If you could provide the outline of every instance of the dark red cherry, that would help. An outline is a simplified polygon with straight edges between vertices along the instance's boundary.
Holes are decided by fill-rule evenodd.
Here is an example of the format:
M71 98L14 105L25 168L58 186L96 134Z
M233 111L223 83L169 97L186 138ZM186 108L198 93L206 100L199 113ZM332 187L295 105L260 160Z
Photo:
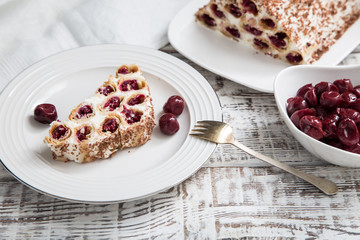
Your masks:
M215 19L211 17L207 14L203 14L202 17L203 22L208 26L212 27L216 26L216 24Z
M108 85L101 87L98 89L98 93L102 94L106 96L107 96L112 92L114 92L114 90L112 86Z
M315 91L315 89L313 88L309 90L304 94L304 99L308 102L309 106L312 106L313 107L317 105L318 101L317 102L317 97Z
M318 105L318 106L315 107L316 112L316 116L320 118L321 119L323 119L326 115L327 117L328 113L327 109L326 109L323 107Z
M339 116L335 114L334 114L324 117L324 119L322 120L322 124L324 132L326 133L324 137L329 138L336 138L337 136L337 125L339 118Z
M103 132L109 131L113 133L118 129L118 124L116 120L116 119L111 118L113 119L107 119L104 123L102 128L103 130Z
M351 105L352 108L358 111L360 111L360 98L358 99L356 99L355 102L354 101Z
M288 99L287 111L289 116L291 116L294 112L298 110L307 108L309 107L308 104L304 98L300 97L296 97Z
M360 98L360 88L359 87L355 87L357 88L354 88L353 93L357 96L355 97Z
M334 91L326 91L321 94L320 99L319 101L322 106L329 109L330 108L335 108L339 106L341 102L341 97L339 93Z
M238 29L229 27L224 28L226 29L226 31L234 37L236 38L240 38L240 31L239 33Z
M229 7L229 11L233 16L238 18L239 17L242 15L240 8L239 8L233 4L230 4Z
M217 5L216 4L212 4L211 7L210 7L214 14L219 18L224 18L225 16L223 12L219 10Z
M254 27L252 27L249 25L244 25L244 26L243 28L248 32L256 36L260 36L262 33L262 31Z
M353 92L353 86L350 79L342 79L334 81L334 85L336 85L339 90L340 93L349 92Z
M120 68L119 67L118 72L120 74L128 74L129 73L129 69L125 66L124 66Z
M357 143L351 146L346 146L344 149L344 150L354 153L360 154L360 143Z
M77 131L76 135L79 141L82 141L86 139L87 137L87 135L89 135L91 131L90 127L86 126L83 127Z
M93 111L91 105L84 105L82 106L78 109L78 111L76 117L79 119L84 117L88 117L89 115L93 113Z
M131 109L129 109L124 106L123 105L123 110L122 112L125 116L125 118L127 122L127 123L131 125L132 124L140 121L141 119L142 114L138 112L135 112Z
M275 27L275 23L272 19L268 18L265 18L261 19L261 22L266 26L270 28L274 28Z
M307 84L298 89L296 96L304 97L305 93L310 90L315 88L313 86L310 82L310 84Z
M58 126L53 130L52 135L53 138L58 140L66 136L69 130L64 125L60 125Z
M317 95L318 98L320 98L321 94L326 91L330 91L339 92L337 87L333 84L329 82L321 82L315 85L315 91Z
M121 100L119 97L115 96L113 97L112 97L104 104L104 108L108 108L109 111L113 111L120 106Z
M349 92L345 92L341 94L341 106L344 107L351 107L357 99L357 96L353 93Z
M270 36L269 37L270 41L274 44L273 45L277 47L278 48L284 48L287 44L285 40L285 39L287 36L287 34L283 32L279 32L274 35Z
M347 108L340 108L339 117L340 115L340 121L347 118L354 120L354 121L356 124L360 123L360 113L357 111L353 109Z
M269 47L270 46L266 43L256 38L254 38L254 45L261 49L265 49Z
M128 105L132 106L135 105L143 103L145 99L145 95L141 94L139 94L129 100L128 103Z
M306 108L304 109L298 110L293 113L290 118L291 120L297 128L300 128L300 120L303 116L308 115L316 115L316 110L313 108Z
M342 143L347 146L351 146L359 142L359 134L358 129L354 121L348 118L341 120L338 126L337 132L337 136L338 138L341 142Z
M256 15L258 14L258 10L255 4L255 3L250 0L244 0L242 1L242 5L244 8L244 12L246 13L248 12L253 14Z
M179 116L183 111L185 104L184 99L177 95L174 95L170 97L169 98L166 103L165 103L163 107L163 111L166 113L171 113L177 116Z
M55 106L51 104L46 103L37 105L34 111L34 119L39 122L42 123L50 123L56 120L57 118L57 112Z
M286 58L290 63L295 64L299 64L303 59L302 55L298 53L292 53L292 52L288 54L287 53Z
M179 129L179 124L177 120L175 115L171 113L166 113L162 115L159 120L159 125L161 132L167 135L172 135L176 133Z
M127 80L121 83L119 87L121 91L138 90L139 88L138 84L136 79L131 79L133 80Z
M310 115L306 115L300 119L300 129L306 134L313 138L318 140L323 138L325 134L325 133L322 129L322 123L320 119L315 116Z

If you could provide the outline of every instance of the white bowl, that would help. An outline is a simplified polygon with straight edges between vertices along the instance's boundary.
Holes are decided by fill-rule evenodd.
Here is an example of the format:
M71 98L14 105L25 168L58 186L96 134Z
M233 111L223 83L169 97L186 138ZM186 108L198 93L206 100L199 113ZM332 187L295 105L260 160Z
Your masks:
M311 153L317 157L327 161L333 164L348 167L360 167L360 154L353 153L336 148L321 142L307 135L298 129L292 122L287 114L286 107L286 103L287 99L296 95L298 89L306 84L311 83L314 85L323 81L332 82L338 79L342 79L347 78L351 80L353 84L353 86L360 85L360 65L352 66L343 66L329 67L305 65L303 66L296 66L285 69L278 74L274 83L274 94L278 108L282 117L290 131L299 142Z

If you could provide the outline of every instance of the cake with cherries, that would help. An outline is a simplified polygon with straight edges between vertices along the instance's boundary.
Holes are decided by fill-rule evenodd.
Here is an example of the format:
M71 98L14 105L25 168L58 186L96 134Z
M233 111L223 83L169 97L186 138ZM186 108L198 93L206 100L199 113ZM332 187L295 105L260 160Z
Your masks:
M154 125L154 112L149 87L138 66L133 65L124 65L118 68L115 76L110 75L108 79L97 90L93 96L85 100L72 110L67 121L55 121L50 124L49 136L45 137L45 141L50 148L54 159L62 161L74 161L78 163L90 162L96 159L106 159L120 149L140 146L150 140L151 135Z
M292 64L311 64L320 59L323 54L328 50L360 16L360 0L315 0L311 1L287 0L212 0L196 12L196 20L200 23L209 28L220 32L226 36L271 56L284 60Z

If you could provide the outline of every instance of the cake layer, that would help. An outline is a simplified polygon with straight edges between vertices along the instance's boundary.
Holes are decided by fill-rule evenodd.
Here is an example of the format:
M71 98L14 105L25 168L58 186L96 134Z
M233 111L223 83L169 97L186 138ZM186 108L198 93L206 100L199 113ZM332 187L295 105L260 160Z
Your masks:
M196 20L208 28L216 30L229 37L243 44L261 51L268 55L282 59L292 64L311 64L318 60L343 34L360 16L360 0L315 0L311 1L287 0L212 0L196 13Z
M124 65L117 69L115 77L110 75L109 79L100 86L96 92L95 95L85 100L71 111L67 121L62 122L56 121L52 123L49 132L49 136L44 139L52 151L54 159L65 161L74 161L79 163L92 161L99 158L103 159L108 158L119 149L139 146L145 143L150 139L154 124L154 114L152 102L148 85L139 68L135 65Z

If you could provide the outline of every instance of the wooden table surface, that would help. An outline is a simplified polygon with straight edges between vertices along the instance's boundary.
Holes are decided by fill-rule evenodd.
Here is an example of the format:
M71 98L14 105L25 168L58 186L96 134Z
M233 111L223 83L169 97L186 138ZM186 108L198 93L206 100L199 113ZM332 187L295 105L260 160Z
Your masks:
M252 157L229 145L218 145L215 152L199 171L182 183L166 191L141 200L123 203L106 205L91 205L67 202L49 197L30 189L19 182L2 167L0 171L0 239L75 239L112 239L116 238L135 239L248 239L255 237L270 239L360 239L360 169L345 168L332 165L311 155L292 136L280 118L273 95L256 91L235 83L201 68L177 52L170 44L160 50L182 59L200 72L209 82L219 97L223 111L224 121L233 126L237 139L255 150L312 174L330 179L338 185L339 193L334 196L326 196L311 185L295 177ZM345 60L346 64L360 63L360 46Z

